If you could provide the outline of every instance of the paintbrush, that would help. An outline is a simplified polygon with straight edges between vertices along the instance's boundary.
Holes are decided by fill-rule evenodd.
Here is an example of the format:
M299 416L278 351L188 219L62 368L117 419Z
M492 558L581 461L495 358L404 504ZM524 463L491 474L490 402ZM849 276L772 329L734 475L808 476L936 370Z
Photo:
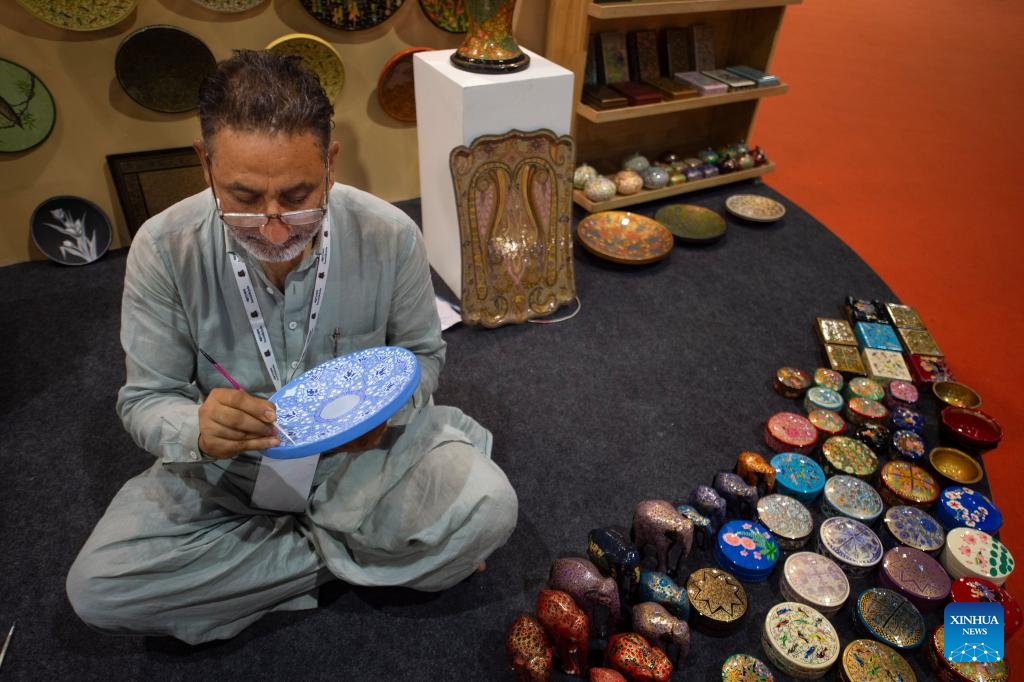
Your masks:
M199 348L200 352L221 375L237 390L244 390L242 386L211 356L203 349ZM273 424L293 445L297 445L296 441L292 438L286 430L282 428L278 422L274 419Z

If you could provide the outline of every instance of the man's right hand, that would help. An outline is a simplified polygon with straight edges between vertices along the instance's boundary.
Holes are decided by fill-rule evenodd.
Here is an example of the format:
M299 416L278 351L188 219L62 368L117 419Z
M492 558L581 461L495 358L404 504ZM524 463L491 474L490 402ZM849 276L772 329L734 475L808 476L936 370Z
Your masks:
M199 408L199 449L205 455L219 459L231 458L247 450L263 450L280 445L281 441L273 424L276 417L275 407L271 402L254 396L242 390L223 388L214 388Z

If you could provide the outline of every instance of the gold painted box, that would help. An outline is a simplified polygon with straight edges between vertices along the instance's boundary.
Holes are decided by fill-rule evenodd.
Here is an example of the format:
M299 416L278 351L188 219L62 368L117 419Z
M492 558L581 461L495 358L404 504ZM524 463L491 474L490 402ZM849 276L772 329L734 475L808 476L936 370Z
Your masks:
M913 463L901 460L890 460L881 467L880 473L879 492L883 501L889 506L907 505L927 510L935 503L939 496L940 488L934 476L922 467Z
M925 355L942 356L944 355L936 342L928 330L903 328L896 328L902 345L908 354L915 355Z
M925 325L918 314L915 309L907 305L890 302L884 304L884 309L887 317L894 326L898 327L918 329L926 329Z
M864 375L866 372L862 359L856 346L835 344L825 344L824 349L825 357L830 368L845 375Z
M850 324L846 319L817 317L817 329L819 338L823 344L831 344L851 346L855 346L857 342Z
M912 381L912 376L902 354L894 350L885 350L865 347L862 351L862 357L868 376L881 383L887 383L893 380Z
M686 582L686 588L691 607L691 625L702 632L714 635L722 635L734 632L740 627L741 622L747 611L748 601L745 589L737 578L724 570L706 567L693 571Z
M873 587L865 590L859 595L854 605L855 622L872 637L898 650L909 650L917 648L924 642L926 634L926 623L918 608L901 594L887 588Z
M885 681L916 682L916 677L910 665L905 658L892 648L874 639L858 639L848 643L844 649L841 657L840 678L843 682L876 682Z

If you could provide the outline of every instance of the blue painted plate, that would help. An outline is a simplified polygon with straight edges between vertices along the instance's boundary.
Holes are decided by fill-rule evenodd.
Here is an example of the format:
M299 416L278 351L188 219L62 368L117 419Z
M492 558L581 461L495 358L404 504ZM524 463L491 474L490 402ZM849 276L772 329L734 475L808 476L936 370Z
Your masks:
M419 364L414 354L406 349L392 346L381 346L354 352L325 362L305 372L273 394L269 399L277 408L278 423L297 443L293 445L285 438L282 445L263 452L266 456L278 459L292 459L320 453L345 444L367 433L394 415L411 397L420 380Z

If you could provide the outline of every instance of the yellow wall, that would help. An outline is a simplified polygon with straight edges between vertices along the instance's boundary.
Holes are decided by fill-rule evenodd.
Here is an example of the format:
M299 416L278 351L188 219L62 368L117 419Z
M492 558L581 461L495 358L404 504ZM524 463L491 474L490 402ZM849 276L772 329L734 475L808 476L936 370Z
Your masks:
M129 244L129 235L106 163L105 155L191 145L199 130L197 114L162 114L143 108L128 97L115 79L114 60L119 43L134 30L153 24L169 24L183 29L203 40L218 60L228 57L235 48L261 48L282 35L295 32L315 34L331 43L342 57L346 72L346 86L335 104L335 136L343 144L335 175L340 182L356 185L394 202L419 195L416 125L397 122L382 111L375 95L380 69L394 53L411 45L451 50L460 44L463 36L438 29L427 18L416 0L407 0L385 23L363 32L330 29L305 12L299 0L268 0L241 15L212 12L189 0L139 0L137 9L116 27L94 32L65 31L36 19L13 0L0 0L0 56L33 71L47 86L56 102L57 118L52 134L41 145L21 153L0 155L0 265L46 258L32 243L28 224L36 205L55 195L78 195L99 205L114 222L112 249ZM517 9L516 36L522 46L542 52L546 0L521 0Z

